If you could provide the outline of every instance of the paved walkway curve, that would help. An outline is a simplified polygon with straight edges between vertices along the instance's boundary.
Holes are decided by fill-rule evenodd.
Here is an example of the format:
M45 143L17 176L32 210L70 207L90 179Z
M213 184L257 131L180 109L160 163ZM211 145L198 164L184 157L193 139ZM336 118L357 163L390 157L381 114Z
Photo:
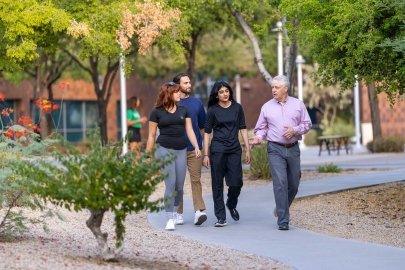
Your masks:
M247 252L270 258L281 262L296 269L321 270L327 269L331 270L368 269L401 270L405 269L405 249L370 243L328 236L291 226L289 231L277 231L276 219L271 215L275 206L272 185L267 186L248 189L244 189L240 197L238 209L242 219L238 222L234 222L228 212L228 226L223 228L215 228L213 225L216 220L213 211L212 199L210 195L206 196L208 220L200 228L192 225L193 219L191 207L192 203L187 199L185 203L185 225L177 226L173 233L197 240ZM297 197L303 197L318 194L405 180L405 168L386 171L382 171L358 175L342 176L314 181L302 181ZM164 229L166 218L163 212L149 214L149 222L157 228Z

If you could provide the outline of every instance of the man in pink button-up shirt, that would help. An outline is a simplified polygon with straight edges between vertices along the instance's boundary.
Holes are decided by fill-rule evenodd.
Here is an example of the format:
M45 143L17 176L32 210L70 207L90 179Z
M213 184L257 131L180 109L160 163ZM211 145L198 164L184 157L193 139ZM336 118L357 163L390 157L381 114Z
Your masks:
M298 191L301 171L300 168L300 151L298 141L302 139L302 135L308 132L312 125L309 115L305 106L302 101L288 95L289 83L288 78L282 74L273 78L272 83L272 90L273 98L262 106L259 118L254 130L255 135L251 140L251 144L258 144L267 139L267 148L269 160L269 165L271 170L276 207L274 213L278 218L277 223L280 230L289 230L289 207L293 201Z

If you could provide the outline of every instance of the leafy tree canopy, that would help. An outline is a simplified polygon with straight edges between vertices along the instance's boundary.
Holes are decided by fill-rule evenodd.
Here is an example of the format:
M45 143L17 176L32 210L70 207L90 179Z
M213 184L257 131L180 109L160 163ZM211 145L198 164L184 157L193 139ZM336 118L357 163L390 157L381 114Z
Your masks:
M69 22L70 16L65 11L57 8L49 1L24 0L26 1L0 0L0 36L2 37L0 40L0 70L12 70L33 60L38 57L38 47L46 48L50 50L55 49L48 45L57 42L59 33L66 31L70 24Z
M330 0L326 1L314 0L304 0L299 2L292 0L285 0L281 2L280 8L288 17L298 19L300 23L297 29L301 44L308 47L314 58L320 65L318 75L319 79L326 84L333 84L336 80L341 82L344 88L352 88L356 75L368 83L375 81L379 91L385 91L392 100L399 94L403 94L405 89L405 60L404 55L405 47L404 43L405 35L405 12L403 0Z

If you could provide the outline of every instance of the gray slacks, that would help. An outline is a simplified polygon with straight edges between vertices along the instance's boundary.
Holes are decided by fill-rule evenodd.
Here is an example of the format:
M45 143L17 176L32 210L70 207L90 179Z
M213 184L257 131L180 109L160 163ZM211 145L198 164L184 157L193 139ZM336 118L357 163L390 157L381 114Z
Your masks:
M301 174L300 163L300 150L298 144L290 148L278 145L274 143L268 142L267 147L269 162L269 166L271 171L276 208L276 212L278 217L277 224L280 225L289 223L290 218L289 211L289 207L292 203L298 191Z

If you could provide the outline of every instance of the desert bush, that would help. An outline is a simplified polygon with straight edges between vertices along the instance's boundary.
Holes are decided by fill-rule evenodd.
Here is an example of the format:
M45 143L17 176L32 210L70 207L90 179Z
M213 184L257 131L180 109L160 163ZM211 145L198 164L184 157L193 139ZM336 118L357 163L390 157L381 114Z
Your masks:
M95 131L90 136L91 147L88 152L84 155L66 142L68 153L55 155L53 161L36 161L33 167L33 162L28 161L15 167L16 171L30 181L30 191L40 196L46 202L50 202L73 211L80 211L86 209L90 211L90 216L86 224L95 237L103 257L106 260L115 260L116 256L121 249L125 234L125 219L131 213L143 210L157 211L161 208L162 200L150 201L149 196L154 192L156 185L162 181L164 177L160 172L161 167L170 162L171 157L153 160L147 153L136 158L136 154L131 152L122 156L122 144L102 145L99 132ZM110 211L114 214L115 240L115 249L108 246L107 242L108 234L102 232L101 228L105 211Z
M8 239L17 236L27 231L32 223L42 223L45 230L46 228L46 218L57 214L47 207L35 196L27 189L28 182L22 179L20 175L13 170L14 165L23 162L45 156L52 151L51 147L57 143L56 138L50 137L44 140L40 140L38 133L40 127L28 116L20 116L15 124L12 109L7 107L4 95L0 95L0 100L2 107L0 121L0 151L2 154L0 156L0 239ZM51 102L42 99L34 103L40 108L42 113L49 113L50 111L59 109ZM24 213L25 209L41 210L36 217L27 217ZM3 119L8 119L7 124L3 123Z
M304 141L305 145L309 146L318 145L318 141L317 139L319 135L320 137L320 131L315 129L311 129L304 137Z
M367 144L366 146L369 151L373 153L388 152L404 152L404 150L405 138L397 136L391 136L389 137L384 137L378 138L368 143Z
M330 127L323 130L322 135L339 135L351 137L355 135L355 129L353 124L348 122L340 118L336 120L333 125L330 126Z
M318 172L323 173L339 173L341 172L341 168L340 168L336 165L332 163L326 163L328 164L318 166L317 169Z
M266 144L260 144L262 145L257 145L252 148L251 155L250 172L253 177L261 179L271 179L271 173L269 168L268 157L267 149Z

